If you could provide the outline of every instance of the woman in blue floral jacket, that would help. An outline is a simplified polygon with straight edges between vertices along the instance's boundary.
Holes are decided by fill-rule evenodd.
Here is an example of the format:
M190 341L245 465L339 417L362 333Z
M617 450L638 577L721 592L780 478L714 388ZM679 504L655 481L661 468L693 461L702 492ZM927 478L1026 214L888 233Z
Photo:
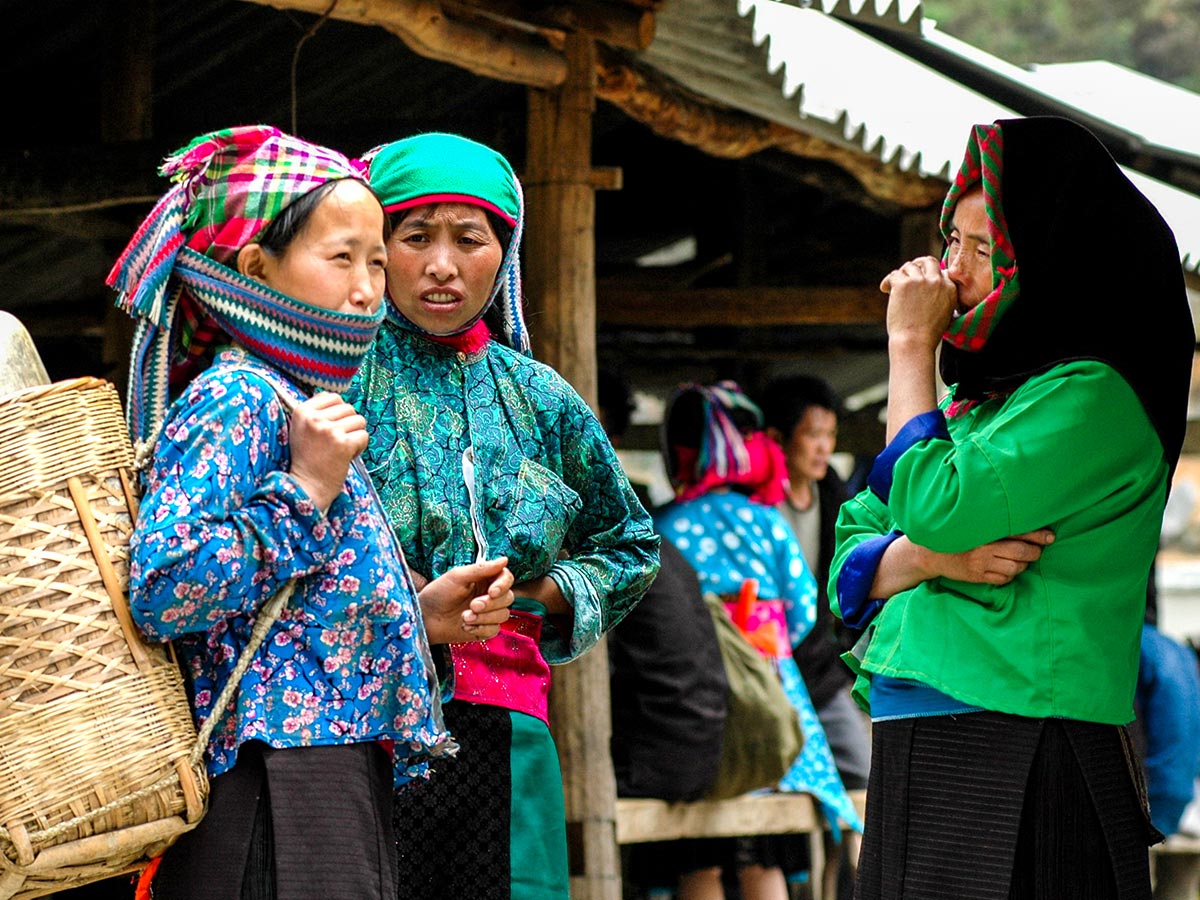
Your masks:
M130 589L134 618L147 638L173 642L188 680L198 725L215 724L206 758L212 785L207 816L163 857L153 884L156 898L392 897L396 891L391 829L393 785L424 772L428 760L453 749L440 716L439 691L417 597L366 475L352 463L366 441L365 422L333 392L347 384L380 322L387 220L359 170L341 155L265 127L241 127L202 136L168 160L163 170L179 182L157 205L115 267L109 281L123 291L119 304L137 318L129 403L130 425L145 468L146 491L131 544ZM487 637L507 615L511 577L500 560L449 576L423 596L429 628L443 640ZM240 675L234 669L268 600L288 590L291 597ZM217 704L223 686L237 677L235 699ZM475 598L477 580L489 587Z

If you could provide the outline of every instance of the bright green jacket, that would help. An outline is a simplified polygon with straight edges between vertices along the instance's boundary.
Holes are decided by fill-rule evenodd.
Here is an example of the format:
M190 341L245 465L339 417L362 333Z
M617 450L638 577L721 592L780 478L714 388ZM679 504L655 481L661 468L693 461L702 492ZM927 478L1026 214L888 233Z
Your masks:
M860 627L868 617L865 655L860 649L861 677L874 673L920 681L970 705L1031 717L1059 717L1113 724L1130 722L1148 577L1158 544L1169 474L1161 443L1133 389L1112 368L1092 360L1063 364L1028 381L1004 400L988 400L949 420L937 411L913 418L878 457L866 490L842 506L829 589L833 611ZM869 586L890 536L900 532L917 544L939 552L957 552L1044 526L1057 534L1038 561L1007 585L995 586L936 578L886 599L869 597Z

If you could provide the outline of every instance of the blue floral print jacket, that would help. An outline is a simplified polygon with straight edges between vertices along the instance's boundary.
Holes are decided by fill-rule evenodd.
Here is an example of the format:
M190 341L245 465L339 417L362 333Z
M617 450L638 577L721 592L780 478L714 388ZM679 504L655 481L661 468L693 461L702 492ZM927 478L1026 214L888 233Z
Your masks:
M368 479L352 467L343 492L323 515L289 474L288 420L278 392L286 391L299 403L305 396L276 370L237 349L222 352L171 407L154 455L131 546L131 607L138 626L151 641L173 640L189 683L198 726L214 713L212 706L248 640L258 609L290 579L298 579L295 592L242 677L234 711L226 712L209 744L208 773L213 777L234 766L239 743L255 738L277 748L380 740L393 748L397 784L425 770L424 758L445 740L419 608L404 561L391 537Z
M442 574L452 567L472 562L480 548L487 557L506 555L517 583L548 574L574 609L571 635L544 628L539 648L547 662L564 663L588 650L633 607L657 574L659 540L598 420L584 401L553 369L494 341L471 355L418 336L387 319L346 397L367 418L372 437L364 459L413 570L429 578ZM464 468L464 453L470 447L474 458Z

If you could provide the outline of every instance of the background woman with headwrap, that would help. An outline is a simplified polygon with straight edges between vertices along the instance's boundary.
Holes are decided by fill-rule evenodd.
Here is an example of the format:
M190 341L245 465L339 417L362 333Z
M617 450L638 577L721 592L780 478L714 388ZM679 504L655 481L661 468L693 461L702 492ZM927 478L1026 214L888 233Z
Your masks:
M762 412L732 381L709 385L687 385L674 392L662 425L664 461L678 499L654 513L655 526L694 567L705 590L728 597L736 596L746 580L756 580L761 599L782 601L787 626L786 643L776 661L784 689L801 722L805 739L803 749L779 784L779 790L808 792L817 798L836 833L842 825L860 829L858 815L841 781L829 745L791 652L810 632L816 619L817 583L806 563L798 541L775 506L783 499L788 467L781 448L764 430ZM756 900L786 897L785 870L802 864L791 838L762 837L738 840L685 841L676 845L682 898L721 897L721 870L738 870L742 896Z
M866 647L855 651L874 720L874 747L858 898L1149 898L1147 845L1155 838L1124 723L1131 721L1147 577L1156 551L1165 500L1183 437L1195 339L1173 235L1092 134L1067 120L1035 117L976 127L942 214L945 260L915 259L886 277L890 366L887 446L876 460L865 491L843 507L831 584L846 623L869 629ZM935 352L941 342L941 375L952 390L939 409L935 395Z
M502 560L457 573L427 588L419 603L368 480L351 462L366 442L365 422L332 391L344 389L381 322L386 217L358 168L341 155L261 125L204 134L166 161L162 171L177 181L140 228L109 276L123 308L137 318L128 412L138 455L147 461L146 490L131 543L130 590L134 619L148 639L173 642L187 677L198 724L219 717L206 753L212 793L206 817L163 856L153 887L156 898L393 897L395 892L391 829L393 785L425 771L428 759L450 751L422 617L441 640L494 634L511 598ZM214 708L265 603L291 581L295 591L241 676L231 710ZM473 588L482 579L485 597L474 597Z
M371 182L393 219L387 274L387 317L348 398L366 416L370 437L365 459L411 567L420 577L432 578L481 554L503 554L517 580L513 618L495 640L452 647L456 689L445 716L463 749L455 760L436 765L430 782L403 788L397 824L403 898L497 900L566 898L568 887L563 791L555 747L546 724L549 664L567 662L587 650L629 610L656 575L658 540L600 425L588 406L558 374L531 358L522 313L518 254L525 213L519 183L506 159L488 147L455 135L426 134L386 145L368 154ZM486 852L463 854L458 845L467 824Z

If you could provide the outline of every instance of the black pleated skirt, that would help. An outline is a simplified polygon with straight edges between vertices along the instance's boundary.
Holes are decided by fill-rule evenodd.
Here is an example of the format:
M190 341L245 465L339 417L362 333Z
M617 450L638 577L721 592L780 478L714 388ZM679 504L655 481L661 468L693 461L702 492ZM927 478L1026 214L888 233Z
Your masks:
M396 879L392 816L393 779L390 756L376 743L275 750L253 740L240 746L235 767L212 780L208 811L197 828L181 837L165 854L151 885L155 900L395 900Z
M855 895L858 900L1150 900L1148 845L1162 838L1151 826L1139 767L1124 728L1058 719L1031 719L989 712L875 722L864 836Z

